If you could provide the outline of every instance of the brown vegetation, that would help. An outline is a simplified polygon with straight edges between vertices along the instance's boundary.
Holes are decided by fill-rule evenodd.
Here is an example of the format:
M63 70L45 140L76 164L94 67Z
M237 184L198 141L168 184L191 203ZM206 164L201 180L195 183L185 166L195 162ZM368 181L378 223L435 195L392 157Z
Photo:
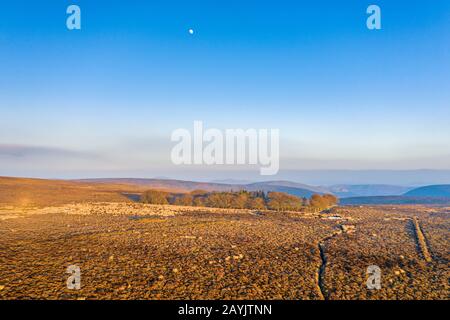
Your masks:
M143 192L142 188L138 186L134 186L114 184L101 184L59 180L32 179L26 178L18 178L0 177L0 204L6 205L23 206L42 206L57 205L81 202L131 202L123 193L130 192Z
M376 208L336 207L328 214L281 212L267 211L256 215L254 210L238 209L224 209L131 203L98 203L69 205L30 210L11 218L14 207L0 208L0 217L5 211L7 217L0 222L0 299L284 299L448 299L448 268L449 225L447 209L418 207ZM427 263L417 249L414 231L411 227L411 218L417 216L433 260ZM368 265L378 265L382 272L381 290L369 290L366 286ZM70 264L81 267L81 290L68 290L66 269Z

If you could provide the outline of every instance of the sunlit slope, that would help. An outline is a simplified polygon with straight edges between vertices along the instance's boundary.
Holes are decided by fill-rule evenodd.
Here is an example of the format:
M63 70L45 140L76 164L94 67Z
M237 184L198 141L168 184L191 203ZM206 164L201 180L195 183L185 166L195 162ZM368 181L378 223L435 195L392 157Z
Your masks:
M31 179L25 178L18 178L0 177L0 204L26 206L31 205L44 206L78 202L101 202L105 201L112 202L124 202L131 201L125 196L121 192L130 192L137 191L138 187L115 185L95 184L91 183L73 182L58 180Z

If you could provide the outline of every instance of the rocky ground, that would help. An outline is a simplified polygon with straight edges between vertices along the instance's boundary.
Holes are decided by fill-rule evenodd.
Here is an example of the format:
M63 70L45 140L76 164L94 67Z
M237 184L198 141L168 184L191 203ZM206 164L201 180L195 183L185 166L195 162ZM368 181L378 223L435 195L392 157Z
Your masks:
M449 299L449 238L450 224L448 208L404 207L339 207L326 214L304 214L146 205L131 203L101 203L97 204L78 204L46 208L26 208L4 207L0 209L0 298L5 299ZM372 264L381 268L381 289L369 290L366 285L367 269ZM73 265L81 268L81 290L67 289L67 267Z

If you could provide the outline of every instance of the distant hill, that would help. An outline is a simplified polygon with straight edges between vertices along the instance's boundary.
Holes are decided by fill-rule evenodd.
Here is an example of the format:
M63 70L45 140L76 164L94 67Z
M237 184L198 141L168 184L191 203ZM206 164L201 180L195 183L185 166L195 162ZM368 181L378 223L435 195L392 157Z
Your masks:
M370 204L374 205L379 204L379 205L388 204L420 204L443 205L450 205L450 185L432 185L416 188L408 191L402 195L374 196L341 198L340 203L344 205L357 205Z
M179 192L190 192L194 190L217 191L237 191L241 190L256 191L263 191L268 192L273 191L289 193L290 194L301 197L309 197L313 194L317 193L320 194L329 193L328 189L287 181L272 181L244 184L229 184L187 181L180 180L148 179L118 178L118 179L111 178L113 179L97 179L77 180L83 182L113 184L147 187L149 189L157 189L162 191Z
M274 181L239 185L163 179L136 179L132 178L106 179L60 180L37 179L6 177L0 177L0 204L7 205L19 205L46 206L80 202L126 202L138 200L142 192L151 189L176 193L186 193L194 190L217 191L235 191L242 190L255 191L260 190L268 192L273 191L284 192L301 197L309 197L315 193L325 193L326 190L316 187L284 181Z
M113 184L127 186L137 186L150 189L157 189L163 191L186 193L194 190L217 191L236 191L240 190L257 191L259 190L267 192L273 191L284 192L301 197L309 197L314 193L320 194L331 193L341 198L348 197L372 196L402 195L413 188L409 187L392 185L336 185L329 187L312 186L305 184L282 180L276 181L268 181L252 183L242 183L245 181L229 180L223 180L223 182L201 182L167 179L120 178L106 178L104 179L92 179L76 180L81 182L94 183Z
M101 179L91 179L75 180L80 182L121 185L136 186L147 189L157 189L162 191L177 192L189 192L194 190L217 191L224 191L239 190L241 189L239 185L226 184L202 182L186 181L181 180L163 179L128 178L103 178Z
M139 188L123 188L122 186L113 184L107 185L101 185L93 183L87 183L59 180L33 179L25 178L0 177L0 204L6 205L29 206L48 206L79 202L127 202L131 201L121 192L134 191L139 191Z
M326 188L324 187L320 187L289 181L284 180L281 180L277 181L272 181L258 182L245 185L249 187L256 186L267 186L265 187L272 186L278 186L292 188L304 189L317 192L318 193L325 193L330 191Z
M253 182L248 180L229 179L223 179L221 180L213 180L209 182L213 183L226 184L231 184L236 185L236 184L240 185L249 184Z
M259 190L267 192L272 191L283 192L300 197L309 197L315 194L321 194L330 193L330 191L324 188L320 187L311 186L303 184L287 181L270 181L266 182L261 182L249 184L242 186L245 190L252 191L257 191Z
M426 186L414 189L404 194L405 196L420 197L449 197L450 199L450 185L432 185L430 186Z
M406 187L390 185L336 185L329 188L313 186L289 181L269 181L245 184L232 184L201 182L165 179L146 179L124 178L98 179L68 180L54 180L0 177L0 204L23 205L53 205L76 202L111 202L136 201L144 191L151 189L176 193L187 193L195 190L216 191L237 191L241 190L270 192L271 191L283 192L300 197L309 197L314 194L332 193L340 197L340 203L344 205L377 204L450 204L450 185L439 185L423 187L410 190ZM405 195L397 194L406 190Z
M411 191L412 187L399 186L395 185L375 184L351 185L341 184L343 185L334 185L329 187L329 190L336 195L341 198L352 197L380 196L393 196L402 195L406 192Z
M343 205L413 205L417 204L428 205L450 205L450 197L423 197L401 196L373 196L371 197L356 197L346 198L340 199L340 204Z

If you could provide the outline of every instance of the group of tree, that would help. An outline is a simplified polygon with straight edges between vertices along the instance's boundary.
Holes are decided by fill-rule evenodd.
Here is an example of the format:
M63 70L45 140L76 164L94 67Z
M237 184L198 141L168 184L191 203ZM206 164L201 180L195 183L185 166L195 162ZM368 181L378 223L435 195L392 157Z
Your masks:
M219 208L242 209L253 209L262 210L266 209L280 211L300 211L306 209L311 209L314 211L320 211L331 207L337 204L338 200L334 195L328 194L322 195L316 194L312 195L310 199L306 198L302 198L289 194L281 192L247 191L211 192L200 190L196 190L189 193L179 194L172 193L154 190L150 190L143 193L141 197L141 202L151 204L168 204L184 206L212 207Z
M326 194L322 195L314 194L309 201L309 206L315 210L315 211L319 211L324 210L333 206L337 204L339 200L336 196L330 194Z

